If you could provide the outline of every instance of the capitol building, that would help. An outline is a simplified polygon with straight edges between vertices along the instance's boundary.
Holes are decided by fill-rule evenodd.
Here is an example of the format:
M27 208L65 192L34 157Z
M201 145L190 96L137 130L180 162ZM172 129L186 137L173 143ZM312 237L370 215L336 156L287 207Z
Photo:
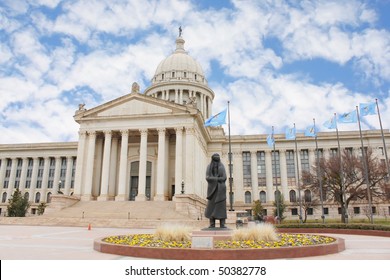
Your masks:
M17 187L30 202L29 215L36 215L38 205L43 202L50 204L54 198L61 195L77 203L87 201L98 203L105 201L135 203L139 200L153 204L159 201L167 201L204 209L206 202L207 183L205 179L206 169L213 153L219 153L227 171L229 164L229 139L227 131L222 126L204 127L205 120L217 112L212 110L215 94L209 86L201 65L185 51L185 39L180 35L176 40L175 50L158 65L149 87L142 92L137 83L132 84L130 93L93 108L81 104L73 117L79 125L79 138L77 142L18 144L0 144L0 216L6 215L8 202ZM276 188L282 192L286 205L285 215L290 219L298 219L299 210L297 205L299 173L315 165L316 155L316 145L312 138L297 133L298 154L295 148L295 140L286 140L284 134L275 134L276 148L275 153L267 144L267 135L231 135L233 209L251 211L254 200L260 200L267 215L273 215ZM318 145L324 158L330 157L339 149L335 131L318 133ZM384 159L384 149L380 130L363 131L364 144L371 148L379 159ZM360 149L359 131L343 131L339 133L341 149ZM355 201L349 204L348 212L350 217L365 217L363 209L368 201ZM340 218L340 206L333 201L324 201L324 215L330 218ZM385 216L390 215L390 203L373 201L374 215ZM308 210L309 218L318 219L321 215L321 208ZM385 140L390 144L390 132L384 130ZM307 198L316 195L306 191L300 195ZM197 219L202 211L192 215L190 210L189 217Z

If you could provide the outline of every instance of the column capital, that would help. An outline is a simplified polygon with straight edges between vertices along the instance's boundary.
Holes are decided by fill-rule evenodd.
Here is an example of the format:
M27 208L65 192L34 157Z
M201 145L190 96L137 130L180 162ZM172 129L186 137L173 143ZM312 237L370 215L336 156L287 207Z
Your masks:
M139 132L141 133L141 137L143 135L147 135L148 131L148 129L146 128L141 128L143 129L139 129Z
M104 130L103 132L105 136L111 136L112 134L112 130Z
M87 131L83 130L81 130L78 132L80 137L86 137L87 133Z
M165 134L166 130L166 128L157 128L158 133L161 134Z
M175 128L176 134L178 132L182 132L184 128L182 127L175 127L174 130Z
M123 129L125 130L120 130L120 132L122 136L125 135L129 135L129 130L127 129Z
M187 134L194 134L195 132L195 128L193 127L188 127L190 126L186 127L185 126L185 130Z
M88 135L95 137L96 137L96 131L88 131Z

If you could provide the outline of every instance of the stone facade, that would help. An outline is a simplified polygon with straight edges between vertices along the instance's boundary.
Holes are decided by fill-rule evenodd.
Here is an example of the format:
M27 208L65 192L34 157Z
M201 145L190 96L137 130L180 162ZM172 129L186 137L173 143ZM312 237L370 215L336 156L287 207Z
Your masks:
M86 109L83 103L75 113L74 119L80 125L78 142L62 143L16 144L0 145L0 215L5 215L7 203L15 188L19 188L32 202L32 215L40 202L48 202L60 190L63 194L87 201L162 201L171 200L176 201L178 210L187 209L190 217L197 219L202 212L207 186L205 171L212 154L219 153L228 172L228 158L229 148L228 137L222 127L205 127L204 122L211 115L214 92L208 87L202 68L184 50L184 41L180 36L176 41L176 51L159 65L150 87L141 94L137 83L133 85L130 93L94 108ZM288 203L287 216L294 218L297 206L289 202L291 195L298 196L298 181L296 161L297 155L299 170L315 165L315 142L312 138L297 134L298 155L295 154L295 142L281 134L274 136L277 144L275 156L266 141L267 135L236 135L231 137L234 204L235 210L250 210L254 200L260 199L270 215L272 214L275 189L275 174L272 162L276 159L277 185ZM318 145L324 157L331 157L338 145L335 131L318 133ZM384 160L383 145L380 130L364 131L363 139L366 145L372 148L379 158ZM340 148L360 150L359 132L340 132ZM325 202L326 216L339 217L338 205L331 202ZM390 215L390 207L388 203L375 204L377 213L382 216ZM358 214L357 207L363 207L368 204L363 201L357 202L349 208L350 215L364 216L363 210ZM312 217L319 218L321 210L313 209ZM390 132L385 130L385 139L390 144Z

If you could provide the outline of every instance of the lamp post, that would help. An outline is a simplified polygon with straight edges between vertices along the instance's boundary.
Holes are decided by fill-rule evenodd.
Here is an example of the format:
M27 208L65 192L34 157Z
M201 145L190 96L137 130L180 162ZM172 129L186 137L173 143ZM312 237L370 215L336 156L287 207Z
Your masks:
M61 186L62 182L61 179L58 183L58 187L57 194L63 194L62 190L61 192Z
M181 194L184 194L184 179L181 184L181 189L182 187L181 191Z

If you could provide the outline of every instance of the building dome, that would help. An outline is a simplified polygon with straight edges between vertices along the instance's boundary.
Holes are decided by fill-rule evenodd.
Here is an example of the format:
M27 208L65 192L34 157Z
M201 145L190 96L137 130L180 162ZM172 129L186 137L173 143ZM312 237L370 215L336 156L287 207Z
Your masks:
M147 89L146 87L144 94L149 96L183 105L189 105L196 108L201 112L205 119L211 116L212 108L212 104L214 97L214 92L209 88L201 66L185 51L184 46L185 41L181 36L181 31L176 41L176 47L175 51L160 63L157 68L151 84Z
M170 81L179 81L181 80L193 82L197 82L203 84L207 84L203 70L199 63L197 62L185 51L184 46L185 41L180 35L176 40L176 50L172 54L162 61L160 63L157 68L154 76L152 80L152 84Z

